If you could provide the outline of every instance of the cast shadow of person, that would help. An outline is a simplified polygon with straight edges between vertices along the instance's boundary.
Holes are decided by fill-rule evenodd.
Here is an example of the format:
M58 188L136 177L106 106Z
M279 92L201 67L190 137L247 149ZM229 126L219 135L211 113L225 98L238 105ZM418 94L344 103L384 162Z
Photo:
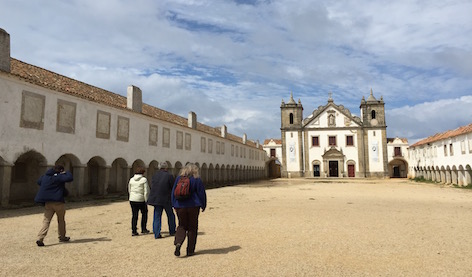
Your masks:
M71 240L67 242L63 242L52 244L45 245L46 247L50 246L54 246L62 244L66 244L81 243L88 243L93 242L91 243L100 242L108 242L112 240L106 237L102 237L100 238L91 238L75 239L71 239Z
M208 249L200 250L195 252L195 255L212 254L228 254L229 252L233 252L238 250L242 248L239 246L231 246L229 247L224 248Z

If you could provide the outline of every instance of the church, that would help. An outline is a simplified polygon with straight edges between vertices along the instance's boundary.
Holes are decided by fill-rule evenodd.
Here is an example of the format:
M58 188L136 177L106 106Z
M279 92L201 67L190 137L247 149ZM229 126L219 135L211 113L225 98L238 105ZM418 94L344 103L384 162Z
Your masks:
M387 140L384 101L381 96L379 101L374 97L372 89L367 99L363 97L360 104L360 117L351 114L349 110L342 105L335 104L330 93L329 99L325 105L320 106L305 118L303 118L303 107L301 101L295 102L291 93L290 99L286 104L282 99L281 111L282 164L281 169L281 175L286 178L305 177L340 177L363 178L370 177L383 178L388 176Z

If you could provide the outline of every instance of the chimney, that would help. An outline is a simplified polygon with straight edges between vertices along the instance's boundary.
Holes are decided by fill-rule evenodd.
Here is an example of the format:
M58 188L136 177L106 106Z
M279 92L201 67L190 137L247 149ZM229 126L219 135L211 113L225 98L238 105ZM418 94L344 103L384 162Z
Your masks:
M3 71L10 72L10 43L10 35L4 30L0 28L0 70Z
M140 113L142 112L142 93L141 91L138 87L131 85L127 87L127 108Z
M226 125L223 125L221 128L221 137L226 138L227 134L227 129Z
M243 136L243 144L246 144L247 142L247 136L245 133Z
M189 111L188 118L188 127L194 129L198 128L197 127L197 117L196 113L195 113L191 111L190 113Z

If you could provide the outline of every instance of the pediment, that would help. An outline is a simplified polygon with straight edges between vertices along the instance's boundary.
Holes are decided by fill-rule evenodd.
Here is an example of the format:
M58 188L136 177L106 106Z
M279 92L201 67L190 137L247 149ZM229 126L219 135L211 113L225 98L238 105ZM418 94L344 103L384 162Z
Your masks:
M323 106L319 106L318 109L314 110L313 113L303 120L303 127L310 128L324 128L347 127L358 127L362 125L360 118L352 115L348 109L341 105L337 105L330 101L327 105Z
M322 156L324 159L331 158L343 158L344 156L343 152L341 151L340 151L334 147L332 147L326 151Z

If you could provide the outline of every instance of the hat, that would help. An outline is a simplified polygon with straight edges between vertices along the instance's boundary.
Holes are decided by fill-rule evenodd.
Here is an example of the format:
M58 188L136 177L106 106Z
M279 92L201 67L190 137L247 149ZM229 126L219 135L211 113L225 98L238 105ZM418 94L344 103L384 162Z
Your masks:
M167 162L161 162L160 165L160 169L167 169L168 167L168 166Z

